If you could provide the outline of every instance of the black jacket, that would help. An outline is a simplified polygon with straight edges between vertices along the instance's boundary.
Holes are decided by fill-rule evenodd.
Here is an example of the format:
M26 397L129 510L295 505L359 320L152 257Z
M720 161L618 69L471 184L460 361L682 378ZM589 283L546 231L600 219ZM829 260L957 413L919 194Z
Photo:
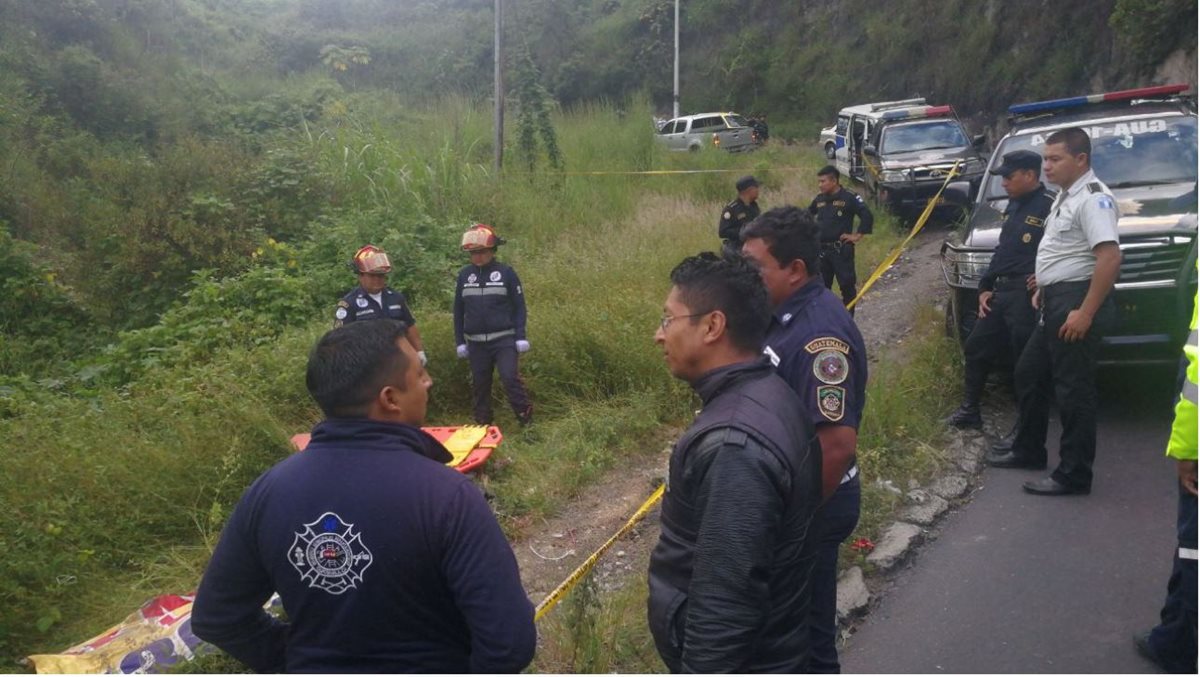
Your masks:
M839 241L841 235L854 233L853 218L858 215L859 223L857 233L868 234L872 232L873 224L873 216L862 197L842 187L841 189L832 195L818 194L810 204L809 211L815 217L819 227L821 241L826 243Z
M196 596L191 622L194 633L259 672L518 672L532 660L536 640L532 607L521 586L515 557L482 493L466 477L444 465L451 455L434 439L415 427L367 420L329 419L315 426L309 446L268 470L245 492L224 529ZM277 590L289 620L286 624L264 613L262 604Z
M1017 198L1009 200L1004 212L1005 218L997 246L986 271L981 277L978 287L980 291L993 290L997 276L1026 276L1034 273L1036 257L1040 242L1045 230L1045 220L1053 204L1056 195L1040 184L1034 190Z
M403 294L386 287L381 293L382 306L361 287L356 287L339 300L335 309L335 328L356 321L383 319L390 319L404 322L406 326L412 326L416 323Z
M484 266L467 265L460 270L457 278L453 312L456 345L461 345L472 336L478 336L508 331L518 340L526 339L527 310L520 279L512 268L495 260Z
M649 566L649 624L662 660L674 672L803 672L809 652L808 616L812 591L811 576L818 544L811 527L821 494L821 453L812 423L799 414L802 402L764 359L714 370L693 384L705 407L673 449L662 511L662 531Z
M742 202L740 198L736 198L724 206L718 226L718 235L723 241L738 245L740 241L740 229L760 215L760 209L756 200L748 204Z

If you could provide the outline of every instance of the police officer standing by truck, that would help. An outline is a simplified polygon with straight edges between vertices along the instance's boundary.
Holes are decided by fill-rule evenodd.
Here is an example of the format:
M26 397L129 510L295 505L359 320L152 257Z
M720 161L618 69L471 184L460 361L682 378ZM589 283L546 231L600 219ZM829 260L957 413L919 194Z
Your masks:
M463 234L461 248L470 255L471 263L460 270L457 279L453 310L456 352L460 359L468 359L472 374L474 420L481 425L491 423L493 415L491 396L493 369L498 370L511 407L520 423L526 425L532 422L532 405L518 370L518 354L526 352L531 348L526 336L526 306L520 279L512 268L495 260L496 248L505 241L496 235L492 227L484 224L475 224Z
M1033 151L1019 150L1004 155L1002 164L989 172L1002 177L1002 185L1009 197L998 245L988 267L979 282L978 318L964 344L964 394L962 404L947 420L950 425L960 428L981 428L980 402L989 371L1007 353L1015 363L1036 324L1036 314L1030 302L1033 287L1035 260L1044 229L1045 219L1055 198L1039 180L1042 157Z
M358 321L389 319L403 322L407 327L405 336L416 351L422 366L426 366L428 362L419 330L404 295L387 286L387 277L392 268L388 254L378 247L368 244L358 250L349 265L357 274L359 285L339 300L334 311L334 328Z
M1039 495L1090 494L1096 448L1098 396L1095 375L1102 336L1115 320L1115 305L1110 295L1120 271L1117 203L1111 192L1096 176L1090 167L1091 143L1087 133L1079 128L1067 128L1048 135L1043 152L1043 168L1046 180L1062 188L1048 215L1034 270L1038 287L1033 300L1041 312L1036 326L1017 363L1015 372L1020 424L1011 451L985 458L991 466L1036 469L1046 467L1050 398L1055 394L1062 423L1059 454L1061 462L1049 477L1024 483L1025 491Z
M757 265L774 309L764 349L779 374L800 397L803 416L815 426L822 451L822 505L814 522L820 540L813 575L813 600L808 624L812 642L809 673L840 673L836 644L837 632L836 601L839 545L853 533L860 516L861 487L856 462L857 432L865 405L868 364L863 337L842 303L823 284L815 272L820 256L819 228L810 214L795 206L768 210L743 231L743 254Z
M835 277L838 283L844 305L849 305L857 295L854 248L864 235L871 233L873 225L873 216L862 197L840 186L840 171L830 164L818 171L818 194L810 204L809 211L816 219L820 232L821 255L820 262L820 273L827 288L831 289ZM856 233L852 224L856 215L860 221Z
M738 193L737 197L724 206L718 228L718 234L723 243L725 251L736 252L740 249L739 233L742 227L760 215L760 209L756 201L759 194L759 183L754 177L749 175L742 177L736 182L735 186Z

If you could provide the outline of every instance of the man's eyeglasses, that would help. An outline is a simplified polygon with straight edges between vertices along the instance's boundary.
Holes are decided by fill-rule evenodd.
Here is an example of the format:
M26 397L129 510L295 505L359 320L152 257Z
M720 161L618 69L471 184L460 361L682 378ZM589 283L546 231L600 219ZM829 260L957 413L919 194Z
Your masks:
M660 327L665 331L671 322L676 319L697 317L709 314L712 310L707 312L697 313L686 315L681 315L673 316L664 314L660 320Z

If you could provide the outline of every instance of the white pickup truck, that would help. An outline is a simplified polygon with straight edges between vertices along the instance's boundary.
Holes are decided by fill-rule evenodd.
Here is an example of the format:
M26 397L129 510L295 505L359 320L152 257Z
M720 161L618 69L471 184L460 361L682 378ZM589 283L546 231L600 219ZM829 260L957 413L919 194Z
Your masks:
M685 116L669 120L657 131L656 140L670 151L697 151L707 147L718 148L733 152L755 149L752 129L740 115L730 112L718 112Z

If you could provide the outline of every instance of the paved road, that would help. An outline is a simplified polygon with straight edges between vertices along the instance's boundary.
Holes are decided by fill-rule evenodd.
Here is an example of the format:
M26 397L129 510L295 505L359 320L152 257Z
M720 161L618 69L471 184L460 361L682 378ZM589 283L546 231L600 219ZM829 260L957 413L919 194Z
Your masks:
M1176 505L1174 466L1162 456L1169 430L1171 376L1147 378L1128 370L1105 377L1094 490L1088 497L1036 497L1022 492L1021 482L1041 475L1032 471L985 469L981 487L969 504L943 521L938 538L916 554L915 564L900 575L842 652L844 672L921 673L1155 672L1155 667L1134 653L1130 635L1155 623L1170 570ZM1052 428L1051 464L1055 460L1059 428Z

